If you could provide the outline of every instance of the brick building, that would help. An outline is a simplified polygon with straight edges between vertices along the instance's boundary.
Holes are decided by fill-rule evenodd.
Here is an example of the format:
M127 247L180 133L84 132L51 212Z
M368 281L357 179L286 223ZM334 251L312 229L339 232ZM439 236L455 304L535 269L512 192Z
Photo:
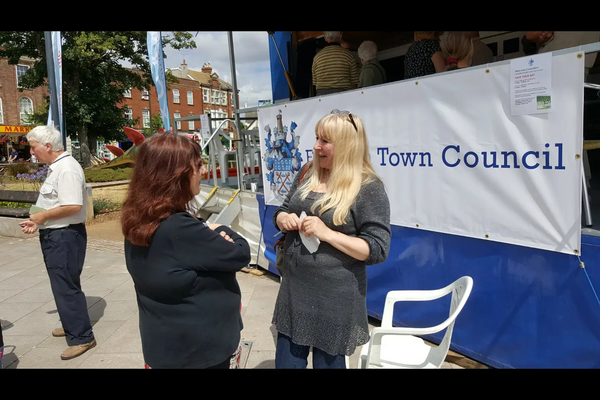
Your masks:
M24 89L19 86L20 78L30 68L34 65L35 60L27 58L21 58L17 65L10 65L7 59L0 59L0 160L8 155L8 146L15 147L19 152L20 158L28 159L29 155L28 146L18 144L19 137L24 135L32 128L27 121L27 115L32 113L40 107L48 107L44 96L48 94L48 86L44 85L33 89Z
M170 69L171 73L178 79L178 83L168 85L167 99L172 125L176 125L173 119L206 113L210 114L212 118L233 118L233 101L232 97L233 89L231 85L219 78L217 74L213 72L209 63L204 64L201 71L189 70L184 59L181 67ZM153 86L150 91L141 91L135 88L127 92L123 104L126 115L133 119L139 118L138 122L134 127L139 130L150 127L150 110L153 115L160 115L160 110L156 91ZM202 127L199 121L179 121L176 127L178 131L186 131L193 132ZM218 121L213 121L213 130L218 126Z
M208 113L213 118L233 118L233 87L221 79L212 70L210 63L204 64L201 71L189 70L184 60L180 67L170 69L179 82L169 85L167 95L172 126L175 118ZM28 126L27 115L41 107L48 107L44 97L49 90L47 85L31 89L20 88L18 84L19 78L34 64L35 60L22 57L18 65L9 65L7 59L0 59L0 160L8 155L9 146L13 146L19 151L22 158L29 158L28 146L18 144L18 138L30 130L32 126ZM153 86L149 92L132 89L126 92L121 106L128 117L132 119L140 118L134 127L139 130L150 127L150 111L155 115L161 115L155 88ZM201 128L200 121L179 121L176 130L193 132ZM212 128L216 129L219 121L213 121ZM231 127L229 123L223 130L229 131Z

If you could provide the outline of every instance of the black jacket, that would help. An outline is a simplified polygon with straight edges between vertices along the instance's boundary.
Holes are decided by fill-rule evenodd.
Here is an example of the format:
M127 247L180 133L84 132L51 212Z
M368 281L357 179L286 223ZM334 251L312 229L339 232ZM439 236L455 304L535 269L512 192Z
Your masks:
M202 220L180 211L163 221L155 232L148 247L133 245L125 239L125 256L127 268L134 281L139 311L140 334L145 362L152 368L203 368L220 364L233 354L239 344L243 326L240 312L241 294L235 273L249 264L251 256L248 241L224 225L212 231ZM235 242L229 242L219 235L219 231L225 231Z

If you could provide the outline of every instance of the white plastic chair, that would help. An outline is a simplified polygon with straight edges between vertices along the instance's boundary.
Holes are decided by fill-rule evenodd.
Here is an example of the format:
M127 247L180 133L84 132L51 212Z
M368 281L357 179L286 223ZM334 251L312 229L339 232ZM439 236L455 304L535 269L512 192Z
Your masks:
M463 276L442 289L432 290L401 290L388 292L385 302L381 326L372 330L370 341L362 347L359 362L359 368L440 368L444 362L450 346L453 329L456 319L463 308L471 292L474 280L468 276ZM399 301L429 301L441 298L452 292L449 316L444 322L435 326L422 328L400 327L392 327L394 304ZM416 335L427 335L439 332L446 329L443 339L438 346L432 346Z

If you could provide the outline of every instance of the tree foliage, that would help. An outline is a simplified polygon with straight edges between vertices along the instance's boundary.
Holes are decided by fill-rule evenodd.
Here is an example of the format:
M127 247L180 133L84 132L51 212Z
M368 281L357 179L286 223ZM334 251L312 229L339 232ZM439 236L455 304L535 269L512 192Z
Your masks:
M156 133L159 129L164 128L164 126L162 118L160 114L153 114L151 117L151 129L149 128L144 128L143 127L142 132L147 138L151 136Z
M147 53L147 31L64 31L62 48L63 110L65 128L73 139L76 134L83 148L81 148L84 167L90 166L90 149L95 149L97 137L101 136L108 140L125 140L123 126L131 126L135 121L127 120L122 109L125 89L135 88L148 90L153 85ZM44 31L0 31L0 58L7 58L10 64L17 64L22 56L36 60L34 65L22 78L22 88L33 88L43 85L47 80L47 70ZM163 46L170 46L176 49L197 48L189 32L169 32L163 35ZM47 121L48 109L47 105L36 110L32 121L43 124ZM166 82L175 82L176 78L169 73ZM132 67L125 67L128 63Z

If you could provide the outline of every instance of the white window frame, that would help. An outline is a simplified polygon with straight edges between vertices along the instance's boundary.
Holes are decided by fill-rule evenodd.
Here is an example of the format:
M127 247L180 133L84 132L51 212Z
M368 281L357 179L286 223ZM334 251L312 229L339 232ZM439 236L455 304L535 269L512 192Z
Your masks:
M179 104L180 102L180 94L178 89L173 89L173 103L175 103Z
M23 125L28 125L32 124L30 123L25 122L26 117L31 114L33 113L33 100L28 97L21 97L19 100L19 106L20 124ZM24 111L22 107L22 101L25 100L29 100L30 110L30 112Z
M203 89L203 97L204 103L210 103L210 89Z
M176 128L177 130L181 130L181 121L176 121ZM181 118L181 114L179 113L174 113L174 119L177 118Z
M213 89L212 91L211 102L214 104L218 104L219 102L219 97L218 91Z
M193 105L193 91L189 90L187 92L187 104L189 105Z
M227 105L227 92L221 92L221 104L223 105Z
M131 98L132 96L131 89L127 89L123 92L123 96L127 98Z
M195 121L188 121L189 130L192 131L194 131L195 127Z
M17 87L21 87L20 82L20 77L27 73L27 72L30 68L30 66L21 64L18 64L14 67L16 67L16 71ZM19 67L23 67L26 68L25 72L21 74L19 74Z
M211 120L211 124L213 132L214 131L217 129L217 121L216 121L213 119L217 117L216 111L214 110L210 110Z
M129 107L124 107L124 114L126 119L132 120L133 118L133 110Z
M143 128L150 128L150 111L148 110L142 110L142 120Z
M150 92L148 90L144 89L141 92L141 96L142 100L149 100Z
M3 109L2 100L0 97L0 124L4 124L3 113Z

